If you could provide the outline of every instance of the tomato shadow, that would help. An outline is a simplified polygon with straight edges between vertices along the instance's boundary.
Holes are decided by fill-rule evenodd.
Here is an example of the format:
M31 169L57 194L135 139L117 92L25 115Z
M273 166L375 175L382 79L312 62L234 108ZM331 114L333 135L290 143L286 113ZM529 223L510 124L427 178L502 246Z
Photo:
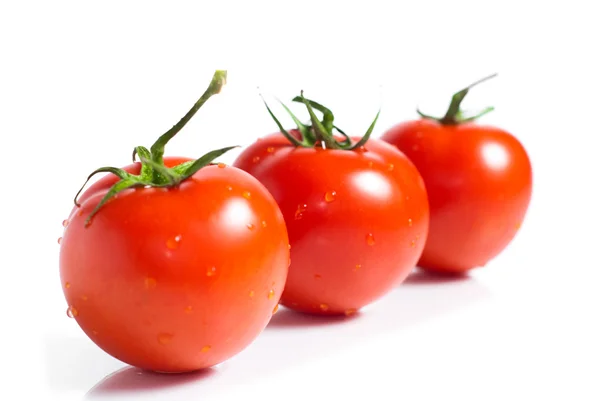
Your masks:
M274 370L280 370L287 366L292 366L315 362L329 354L351 349L356 345L376 343L381 335L397 335L400 343L404 332L414 326L443 315L447 315L483 301L491 295L490 291L476 279L468 277L445 279L417 271L407 279L407 283L395 288L377 302L364 308L353 316L345 317L320 316L300 313L284 308L274 316L265 330L254 343L230 362L230 374L239 375L239 380L245 380L251 376L267 374Z
M325 326L343 324L360 317L360 312L350 316L324 315L320 315L301 313L285 307L280 306L278 311L272 318L266 329L283 328L314 327L321 326Z
M434 272L418 269L414 270L399 286L406 285L422 285L441 284L467 281L473 279L466 273L442 273Z
M151 392L155 393L161 390L167 390L171 391L178 387L187 385L207 379L216 373L216 369L210 368L194 372L186 373L171 374L157 373L132 367L125 367L107 376L89 390L85 397L87 399L133 395L139 396L145 392Z

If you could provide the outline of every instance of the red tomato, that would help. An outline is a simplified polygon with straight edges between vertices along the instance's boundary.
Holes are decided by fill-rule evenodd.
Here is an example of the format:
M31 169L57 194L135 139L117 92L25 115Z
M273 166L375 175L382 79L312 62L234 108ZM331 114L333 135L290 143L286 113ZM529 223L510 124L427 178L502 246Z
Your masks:
M165 372L183 372L205 368L223 361L244 349L267 325L282 293L289 265L289 244L284 219L273 197L256 179L241 170L221 164L205 166L175 186L141 186L124 190L103 205L87 225L86 220L118 179L113 176L104 177L88 189L80 198L80 207L74 209L67 221L60 252L60 275L69 313L92 340L106 352L126 363L146 369ZM185 158L166 158L164 167L173 167L189 160ZM134 175L140 173L140 162L123 168Z
M399 148L417 167L425 181L431 210L429 233L423 254L418 264L424 269L445 272L459 273L485 265L509 244L517 232L526 214L532 193L532 168L527 154L523 146L513 135L496 127L479 125L471 121L440 121L430 118L401 123L391 128L381 138Z
M353 150L322 148L318 142L315 147L295 146L281 134L274 134L252 144L239 156L234 165L248 172L261 181L274 196L285 218L291 245L291 264L281 304L298 311L317 314L352 314L362 307L378 299L405 279L415 265L423 248L428 228L428 205L423 181L413 164L402 154L386 143L371 139L361 148ZM292 135L301 138L297 130Z

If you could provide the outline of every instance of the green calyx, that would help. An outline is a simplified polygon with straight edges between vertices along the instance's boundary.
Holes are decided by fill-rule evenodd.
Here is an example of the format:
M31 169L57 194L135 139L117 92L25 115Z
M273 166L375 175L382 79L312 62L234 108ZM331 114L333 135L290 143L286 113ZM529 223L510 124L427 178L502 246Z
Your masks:
M424 114L417 108L417 113L423 118L437 121L444 125L455 125L473 121L494 110L494 107L488 107L471 115L467 116L465 114L460 108L462 102L468 93L470 89L490 79L491 79L498 75L496 73L479 80L463 89L457 92L453 95L448 109L446 113L443 117L439 118Z
M305 124L300 121L282 101L280 103L291 117L296 125L301 138L297 138L285 129L264 100L263 101L269 113L277 125L283 135L294 145L300 147L312 148L318 145L323 146L328 149L353 150L361 147L368 141L379 117L380 110L366 132L359 141L353 143L350 137L338 127L334 125L334 117L332 111L317 102L305 98L302 90L300 96L296 97L291 101L304 104L310 117L311 124ZM339 141L334 135L334 130L345 138ZM318 119L315 110L322 114L322 120Z
M210 84L204 93L181 120L156 140L149 150L145 147L141 146L136 147L133 152L133 162L138 157L141 164L141 169L138 175L129 173L122 169L114 167L101 167L92 172L74 198L75 206L82 206L76 201L86 185L93 176L99 173L110 173L115 175L120 179L109 190L87 218L85 224L89 225L92 218L105 203L120 192L129 188L142 187L174 187L190 177L202 168L210 164L215 159L237 146L227 147L209 152L198 159L185 162L173 167L166 167L163 159L165 146L189 121L205 102L212 96L219 93L226 82L227 71L217 70L214 74Z

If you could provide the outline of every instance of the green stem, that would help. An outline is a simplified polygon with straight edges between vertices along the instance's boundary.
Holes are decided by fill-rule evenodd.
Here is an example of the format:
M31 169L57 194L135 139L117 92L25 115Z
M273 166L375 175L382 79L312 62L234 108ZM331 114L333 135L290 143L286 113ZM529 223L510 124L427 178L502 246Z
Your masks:
M495 73L478 80L465 88L457 92L453 95L450 103L445 115L441 118L437 118L427 114L423 113L417 108L417 113L423 118L437 121L444 125L455 125L472 121L492 111L494 107L488 107L480 112L471 117L465 118L461 110L461 105L464 99L471 89L480 84L497 76L499 74Z
M203 94L187 113L181 120L164 134L158 138L151 148L152 161L159 164L163 164L163 158L165 145L183 128L201 107L211 96L219 93L226 82L227 76L227 72L223 70L216 70L209 85Z
M283 106L295 122L302 137L301 141L292 136L289 132L285 130L281 123L275 116L265 101L267 110L277 125L281 132L294 146L311 148L318 144L328 149L347 150L353 150L362 146L369 140L380 113L379 111L367 131L357 143L353 144L351 138L341 129L334 124L334 117L332 111L319 103L304 97L304 92L301 91L300 96L296 96L292 101L304 104L310 117L311 125L302 124L294 114L282 103ZM343 136L342 140L336 139L333 132L335 130ZM315 113L315 109L323 114L322 120L319 120Z
M207 100L212 96L219 93L226 82L227 72L218 70L214 74L210 84L204 93L183 118L167 132L158 138L149 150L143 146L139 146L134 149L133 156L134 162L137 154L141 163L141 169L138 175L131 174L121 169L113 167L101 167L90 174L82 187L77 193L74 199L75 204L79 206L78 197L89 181L96 174L104 172L116 175L119 179L108 191L86 219L85 226L89 226L92 218L109 200L120 192L129 188L146 187L172 187L178 185L183 181L189 178L202 168L210 164L216 158L234 147L228 147L209 152L195 161L187 161L173 167L165 166L163 158L165 146L187 123Z
M331 129L329 131L327 125L327 119L324 118L323 122L319 121L319 120L315 114L312 106L310 101L303 97L303 92L302 90L300 96L301 100L306 106L312 122L315 133L318 139L324 142L326 147L330 149L338 149L337 143L334 138L332 133L333 125L333 116L330 112L331 125Z

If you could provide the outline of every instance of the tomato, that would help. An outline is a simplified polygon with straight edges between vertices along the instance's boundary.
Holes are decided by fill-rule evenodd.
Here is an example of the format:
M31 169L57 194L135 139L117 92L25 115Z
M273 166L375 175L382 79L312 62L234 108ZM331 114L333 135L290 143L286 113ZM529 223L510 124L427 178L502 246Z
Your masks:
M399 123L383 134L382 139L398 147L417 167L425 181L431 210L429 233L423 254L418 264L421 268L446 273L463 273L471 269L484 266L506 248L515 236L525 217L532 193L532 167L526 150L516 137L504 130L493 126L480 125L474 121L478 116L467 118L461 117L460 103L472 85L454 95L449 111L443 119L437 119L427 116L417 120ZM481 115L492 109L485 109Z
M187 177L178 177L180 166L193 163L191 159L178 157L162 158L162 148L153 146L150 162L144 148L136 148L141 160L116 172L120 177L106 176L87 189L66 221L60 252L60 276L65 297L69 306L68 313L100 348L121 361L145 369L164 372L186 372L213 366L233 356L249 345L268 323L282 293L289 265L289 245L284 219L273 197L256 179L242 170L222 164L209 164L215 153L203 159L203 167ZM150 178L149 185L133 185L102 202L116 183L144 176ZM168 183L169 173L180 180L176 184ZM120 178L130 173L134 178ZM167 183L156 183L159 178Z
M298 311L315 314L351 314L381 297L404 280L415 265L423 248L428 229L428 203L423 181L414 165L400 152L388 144L368 137L375 123L363 138L345 139L333 136L330 130L321 131L320 136L331 135L312 144L309 136L314 132L318 133L318 121L311 127L299 125L306 132L302 135L298 130L270 135L252 144L239 156L233 165L250 173L265 185L277 202L286 221L291 247L291 264L281 303L285 306ZM310 100L309 105L322 109L332 125L333 117L329 110ZM298 143L305 142L305 147L291 143L289 137L295 138Z

